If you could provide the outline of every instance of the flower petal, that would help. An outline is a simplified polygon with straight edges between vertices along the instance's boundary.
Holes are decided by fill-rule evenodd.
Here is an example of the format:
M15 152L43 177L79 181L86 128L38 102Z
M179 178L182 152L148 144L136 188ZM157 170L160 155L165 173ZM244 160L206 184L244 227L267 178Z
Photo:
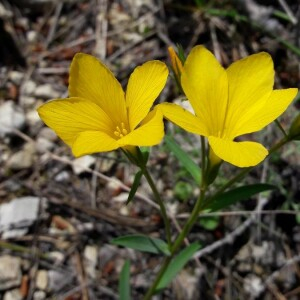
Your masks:
M100 152L105 152L114 150L120 147L119 146L117 142L117 141L107 134L103 132L97 131L87 131L79 133L72 146L72 150L73 154L77 157L89 154Z
M254 132L260 130L267 125L273 121L277 118L284 112L295 97L297 95L298 89L294 88L289 89L277 90L272 91L272 92L264 106L254 115L247 119L246 116L242 118L235 128L235 136L237 136L248 133Z
M226 71L222 67L211 52L202 46L195 46L188 56L184 66L184 70L181 76L181 81L182 87L194 110L197 117L199 117L207 127L211 135L219 135L223 129L227 106L228 92L228 84Z
M268 151L261 144L253 142L236 142L215 137L211 136L208 139L209 143L215 154L225 161L239 167L247 167L254 166L260 163L268 155Z
M130 129L133 130L145 117L148 113L155 100L158 96L162 90L165 85L168 75L168 70L165 64L159 61L149 61L141 66L137 67L131 75L129 79L126 94L126 104L128 111Z
M197 117L185 109L178 105L169 103L163 103L156 106L156 109L161 111L165 118L172 122L178 126L189 132L204 136L208 136L209 132L206 126L202 120L198 117Z
M229 90L229 98L227 114L225 128L227 128L227 132L224 136L228 138L232 138L237 135L237 128L240 123L244 123L244 120L249 119L255 115L264 106L272 91L274 83L274 71L272 58L268 53L262 52L257 54L251 55L232 64L226 71L228 76Z
M108 68L101 62L93 56L82 53L77 53L74 57L70 67L69 90L69 97L80 97L92 101L101 107L116 123L125 122L127 119L126 107L125 102L124 93L120 84Z
M118 140L119 145L122 146L132 145L135 146L151 146L156 145L160 143L164 135L164 131L163 116L160 112L156 110L152 110L141 124L141 126L131 132L122 138Z
M89 130L95 130L105 132L108 134L113 134L113 124L111 120L101 108L94 103L81 98L73 98L52 100L44 104L37 109L40 117L45 123L48 126L55 131L58 136L67 144L71 147L77 135L81 132Z

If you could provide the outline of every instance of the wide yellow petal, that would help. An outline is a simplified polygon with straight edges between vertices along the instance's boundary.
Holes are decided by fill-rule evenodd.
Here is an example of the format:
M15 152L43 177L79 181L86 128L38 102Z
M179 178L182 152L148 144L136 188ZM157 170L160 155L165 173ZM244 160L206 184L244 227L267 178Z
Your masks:
M116 123L125 122L127 121L127 117L124 93L120 84L108 68L96 58L90 55L81 53L77 53L74 57L70 67L69 88L69 97L80 97L92 101L101 107Z
M264 127L269 124L277 118L284 112L295 97L297 95L298 89L294 88L278 90L273 90L265 104L257 113L252 116L247 118L248 115L246 114L235 127L234 137L244 134L254 132L260 130Z
M156 145L160 143L164 135L164 131L163 116L160 111L154 110L147 115L146 120L141 123L142 125L128 134L122 138L117 141L120 146L125 146L129 145L136 146L151 146Z
M222 67L211 52L202 46L195 46L188 56L184 65L184 70L181 76L181 81L182 87L196 114L207 127L211 135L220 135L224 126L225 113L227 108L228 90L228 84L226 71Z
M119 146L116 140L107 134L103 132L97 131L86 131L78 134L72 146L72 150L73 154L77 157L85 155L94 153L111 151L116 149L120 147Z
M131 75L128 84L126 94L126 105L128 110L128 114L130 130L135 129L138 124L143 120L150 110L155 100L158 96L162 90L165 85L168 75L168 70L165 64L159 61L149 61L141 66L137 67Z
M201 118L197 117L190 112L178 105L170 103L163 103L156 106L155 109L160 110L166 119L172 122L178 126L189 132L204 136L208 136L209 135L209 131L207 127L207 124L204 123Z
M77 135L81 132L89 130L98 130L109 134L113 134L114 127L111 119L101 108L94 103L81 98L77 98L73 98L52 100L44 104L37 109L40 117L45 123L49 127L54 130L59 137L67 144L71 147Z
M240 122L243 123L245 119L249 119L255 115L259 111L263 108L272 91L274 83L274 71L272 58L268 53L262 52L257 54L251 55L232 64L226 71L228 76L229 90L229 98L227 114L225 126L226 130L227 130L223 136L229 138L236 136L236 132Z
M268 150L261 145L261 144L253 142L236 142L215 137L211 136L208 139L209 143L215 154L225 161L239 167L247 167L254 166L258 164L263 161L268 154Z

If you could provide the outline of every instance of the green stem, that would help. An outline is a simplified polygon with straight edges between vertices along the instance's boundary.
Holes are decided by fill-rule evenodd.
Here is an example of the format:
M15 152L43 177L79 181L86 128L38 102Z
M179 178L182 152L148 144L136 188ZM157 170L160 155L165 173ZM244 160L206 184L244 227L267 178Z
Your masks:
M166 236L169 247L171 247L171 231L169 218L168 218L165 206L162 199L161 199L160 195L152 178L146 167L141 167L141 170L147 181L151 189L156 200L156 201L160 207L161 214L164 222L166 234Z
M164 274L173 258L175 254L182 244L185 238L189 233L197 220L200 212L203 206L203 201L205 196L206 188L205 179L204 177L206 156L205 149L205 139L201 137L201 143L202 149L201 153L202 159L202 177L200 191L200 195L195 205L189 218L185 224L182 230L170 248L171 256L166 257L152 285L147 292L143 300L149 300L153 294L154 294L159 283Z
M152 285L147 292L143 300L150 300L153 294L154 294L159 283L177 251L182 244L186 236L187 236L197 220L200 212L203 210L208 203L208 201L204 201L207 187L205 183L204 173L203 172L205 165L205 157L206 159L205 150L205 140L201 138L202 150L202 178L200 190L200 196L197 201L189 218L185 224L181 232L176 239L170 249L171 255L165 258L163 263ZM232 185L238 181L251 171L255 167L250 167L244 169L235 176L229 181L221 188L217 192L213 197L209 197L208 200L210 200L217 195L221 194L223 192ZM273 153L288 142L289 142L289 138L285 137L272 147L269 151L269 156Z
M144 300L150 300L152 296L155 292L156 288L158 285L168 267L173 257L173 255L169 256L167 256L164 260L164 261L152 285L148 290L144 298Z

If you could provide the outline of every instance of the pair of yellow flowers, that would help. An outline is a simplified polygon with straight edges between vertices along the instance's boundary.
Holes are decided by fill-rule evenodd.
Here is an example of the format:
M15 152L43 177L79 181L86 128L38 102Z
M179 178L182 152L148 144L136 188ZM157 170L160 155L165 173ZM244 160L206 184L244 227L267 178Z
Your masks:
M120 147L137 146L152 146L160 143L164 135L163 117L169 120L189 132L207 137L210 147L219 158L239 167L245 167L257 165L268 155L268 150L259 143L247 141L234 141L238 136L258 131L270 123L283 113L297 94L297 88L273 90L274 80L274 71L273 62L269 54L263 52L249 56L233 63L226 70L221 66L212 53L202 46L197 46L192 49L183 66L180 65L180 82L183 90L193 108L194 114L177 105L169 103L158 104L151 110L154 102L164 87L168 76L168 70L165 64L159 61L150 61L136 68L129 79L125 93L120 84L108 68L101 62L92 56L80 53L75 55L70 67L69 88L69 98L53 100L39 107L38 112L41 118L70 147L76 157L97 152L111 151Z

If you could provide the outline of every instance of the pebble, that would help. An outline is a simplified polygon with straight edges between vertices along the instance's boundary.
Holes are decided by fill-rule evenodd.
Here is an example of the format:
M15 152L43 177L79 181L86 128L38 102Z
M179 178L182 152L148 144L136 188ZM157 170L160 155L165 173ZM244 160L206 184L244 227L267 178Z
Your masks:
M0 17L4 19L8 19L12 17L13 17L13 13L9 10L5 8L5 7L1 2L0 5Z
M56 264L61 264L65 258L64 254L62 252L56 251L51 251L53 252L49 252L48 255L50 258L54 260Z
M29 168L33 165L34 161L35 148L34 144L30 143L26 143L23 148L23 149L15 153L8 159L7 163L7 167L12 170L16 170L16 171L24 169Z
M0 256L0 289L1 291L9 289L20 285L21 283L22 276L21 271L21 259L17 257L15 257L8 255L2 255L4 256Z
M35 291L33 295L33 300L42 300L46 299L46 292L44 291Z
M27 80L27 81L23 83L20 89L20 94L23 95L29 96L33 96L36 89L36 85L37 86L35 82L31 80Z
M22 300L23 298L21 294L19 289L15 289L5 292L4 297L3 295L3 300Z
M9 79L14 83L17 85L20 85L24 77L24 73L17 71L12 71L10 72L9 73Z
M55 132L51 129L47 127L43 127L40 131L38 135L38 137L42 137L47 139L48 140L52 142L55 142L57 140L57 136Z
M259 296L264 289L264 286L262 281L261 278L253 274L248 274L244 279L244 291L254 298L260 297Z
M11 232L10 228L21 229L26 229L25 234L28 226L32 225L35 220L37 219L38 215L39 208L40 202L40 198L32 196L28 196L24 197L16 198L7 203L0 204L0 233L7 232Z
M96 246L87 245L84 250L84 255L83 253L84 259L84 265L86 274L88 274L92 279L96 279L96 268L98 261L98 247Z
M36 287L41 290L46 290L48 286L48 274L47 270L38 270L36 278Z
M85 156L83 156L74 160L73 163L72 167L75 174L78 175L86 171L86 169L91 167L95 162L96 160L93 156L87 155Z
M33 294L33 300L42 300L46 299L46 292L42 291L35 291Z
M28 30L30 31L27 31L26 36L27 40L29 43L33 43L37 41L38 35L37 31L32 30Z
M59 173L55 176L54 180L57 182L61 182L68 181L70 177L70 176L69 172L65 171L63 171Z
M33 97L32 96L20 95L19 100L20 105L25 108L29 108L33 107L36 101L37 100Z
M26 119L28 124L32 127L38 127L38 126L43 124L42 121L39 116L36 110L34 109L35 110L28 111L26 114Z
M36 141L36 149L38 153L42 154L48 151L51 151L55 146L55 144L47 139L42 137L38 137Z
M53 270L49 270L48 273L48 290L51 291L61 291L63 287L70 283L73 279L72 275L66 272L60 272Z
M49 100L48 99L58 98L59 97L59 93L55 90L53 88L51 84L45 84L38 86L35 90L34 95L39 98L45 99Z
M21 129L24 127L25 123L25 119L24 112L18 107L15 104L12 100L9 100L0 105L0 136L5 137L3 136L13 134L15 129Z

